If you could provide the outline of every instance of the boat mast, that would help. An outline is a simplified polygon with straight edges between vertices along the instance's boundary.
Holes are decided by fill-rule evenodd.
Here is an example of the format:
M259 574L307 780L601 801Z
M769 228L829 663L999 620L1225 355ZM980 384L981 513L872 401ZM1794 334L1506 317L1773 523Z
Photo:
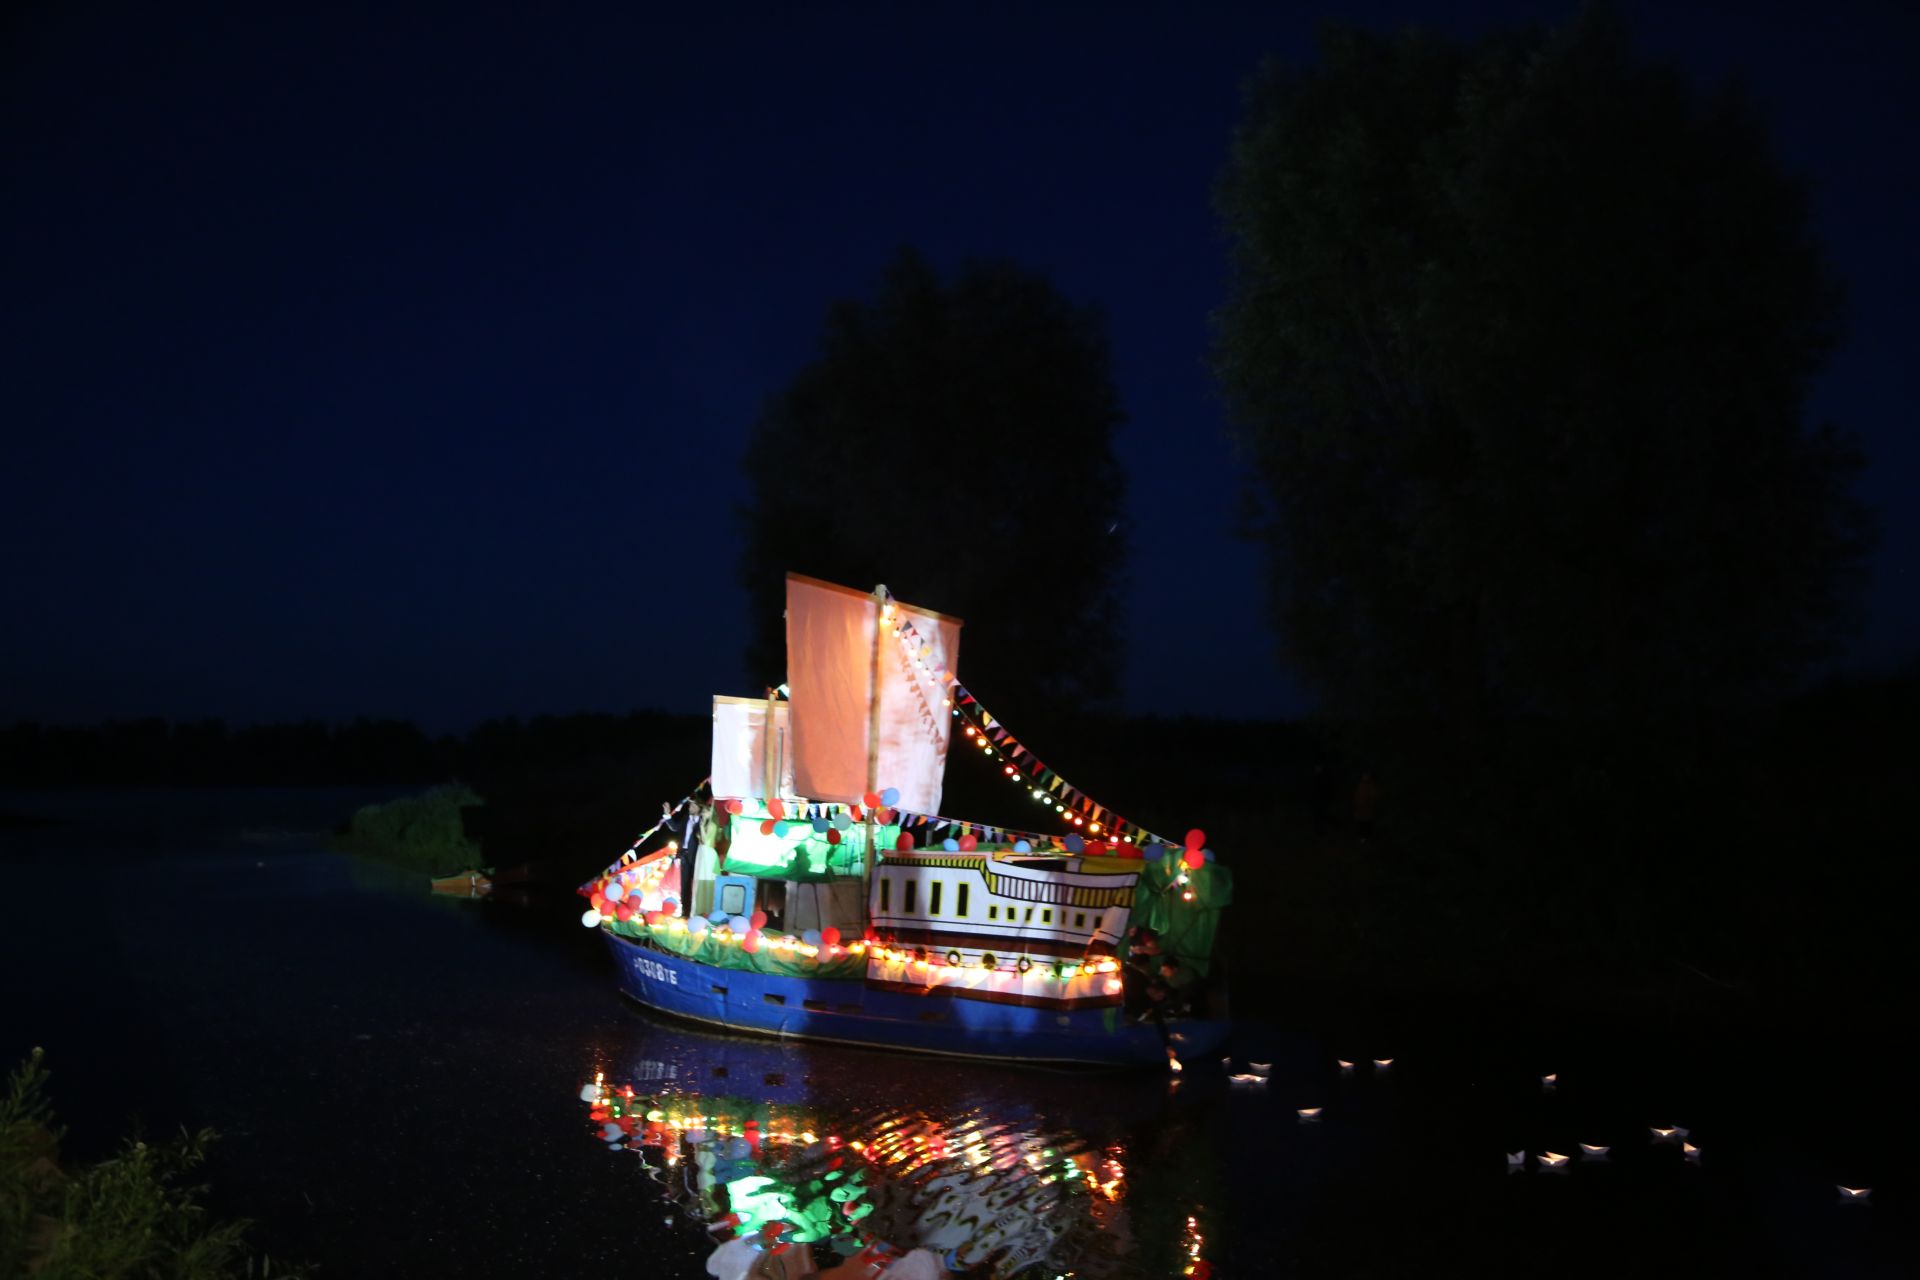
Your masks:
M878 764L881 717L880 698L882 637L889 620L891 605L889 594L884 584L877 584L872 594L876 609L876 621L871 659L869 690L869 729L867 740L866 792L870 794L878 791ZM866 813L866 833L863 882L870 886L874 865L874 827L872 806L864 806Z

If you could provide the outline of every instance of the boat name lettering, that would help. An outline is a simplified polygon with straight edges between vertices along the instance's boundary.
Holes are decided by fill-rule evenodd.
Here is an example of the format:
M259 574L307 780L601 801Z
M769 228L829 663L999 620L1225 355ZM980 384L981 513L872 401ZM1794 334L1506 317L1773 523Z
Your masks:
M656 981L668 983L670 985L678 985L678 973L655 961L645 957L635 956L634 961L636 969L643 975Z

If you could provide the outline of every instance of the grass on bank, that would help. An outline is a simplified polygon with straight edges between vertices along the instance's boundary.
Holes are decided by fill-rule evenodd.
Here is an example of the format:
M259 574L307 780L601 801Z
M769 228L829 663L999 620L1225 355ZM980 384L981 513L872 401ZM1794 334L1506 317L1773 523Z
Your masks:
M63 1132L56 1124L45 1090L49 1074L37 1049L11 1073L6 1096L0 1100L0 1280L31 1276L38 1280L254 1280L306 1274L252 1255L246 1246L247 1221L216 1221L199 1202L206 1188L186 1182L203 1161L215 1134L206 1129L160 1145L129 1139L118 1154L94 1164L76 1168L63 1166L59 1150Z

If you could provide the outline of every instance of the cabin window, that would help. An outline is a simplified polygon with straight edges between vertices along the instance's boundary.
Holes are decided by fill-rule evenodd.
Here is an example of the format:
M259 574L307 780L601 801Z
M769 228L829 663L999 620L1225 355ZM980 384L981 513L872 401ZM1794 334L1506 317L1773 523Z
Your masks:
M880 881L880 909L882 914L890 914L890 879L883 877Z
M721 912L730 917L746 914L746 886L735 883L721 885Z
M1076 912L1074 920L1074 928L1081 929L1085 928L1086 920L1085 912Z
M906 914L912 914L916 911L917 881L908 880L903 886L903 902L902 911Z
M990 904L988 908L987 916L989 920L997 920L999 916L999 910L998 906L994 904Z
M930 887L928 910L929 916L936 916L940 914L942 899L942 882L936 881Z
M957 899L956 914L961 917L966 917L969 912L970 885L964 882L957 885Z
M1042 923L1050 925L1052 923L1053 915L1051 908L1042 911Z
M1034 908L1030 906L1025 909L1025 922L1030 923L1032 922L1034 913Z

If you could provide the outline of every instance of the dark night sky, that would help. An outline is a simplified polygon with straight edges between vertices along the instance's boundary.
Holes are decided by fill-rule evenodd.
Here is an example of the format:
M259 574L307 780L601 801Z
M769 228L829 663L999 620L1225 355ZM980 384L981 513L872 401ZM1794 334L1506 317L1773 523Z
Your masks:
M910 242L948 268L970 255L1014 257L1107 314L1124 406L1134 602L1156 621L1130 627L1129 705L1141 711L1266 715L1299 709L1261 620L1254 552L1229 536L1236 480L1204 357L1227 266L1208 197L1238 115L1239 89L1263 53L1306 59L1319 12L1292 5L607 5L604 10L499 5L39 5L0 29L0 382L5 419L0 720L219 715L237 721L377 713L454 729L491 714L704 707L709 693L746 690L731 492L755 409L811 356L830 299L868 292L895 247ZM1769 114L1782 156L1815 183L1820 230L1851 295L1851 334L1816 392L1814 413L1858 431L1874 459L1862 487L1886 526L1855 663L1886 664L1914 651L1920 518L1905 502L1920 475L1908 407L1920 401L1914 147L1920 24L1907 4L1821 4L1784 17L1748 5L1624 4L1643 49L1714 81L1738 71ZM1572 5L1407 3L1340 8L1364 24L1471 30L1491 18L1565 18ZM937 510L950 496L877 470L848 489Z

